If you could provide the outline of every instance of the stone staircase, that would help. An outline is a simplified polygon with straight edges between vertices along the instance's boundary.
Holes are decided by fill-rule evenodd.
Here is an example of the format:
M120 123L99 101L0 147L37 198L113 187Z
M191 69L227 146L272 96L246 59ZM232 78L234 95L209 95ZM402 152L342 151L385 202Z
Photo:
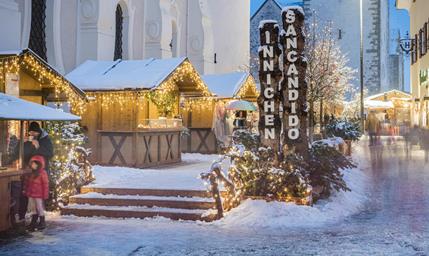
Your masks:
M115 218L146 218L159 216L175 220L212 221L216 219L215 203L208 192L197 190L142 189L120 188L110 188L82 187L81 194L70 197L70 204L61 209L61 215L71 215L87 217L101 216Z

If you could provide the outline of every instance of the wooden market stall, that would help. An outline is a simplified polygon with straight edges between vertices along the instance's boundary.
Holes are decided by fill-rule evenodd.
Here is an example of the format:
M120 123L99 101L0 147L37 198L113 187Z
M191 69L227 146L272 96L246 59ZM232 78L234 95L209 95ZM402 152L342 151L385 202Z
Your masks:
M409 127L411 123L411 115L412 97L410 94L397 90L392 90L387 92L374 95L365 98L365 109L366 113L373 112L381 122L382 130L382 134L392 134L392 130L395 135L401 134L401 130L406 127Z
M189 135L182 144L182 152L205 153L218 153L218 139L214 133L213 128L215 124L214 116L217 107L221 108L228 102L234 99L242 99L256 103L257 98L259 94L255 81L251 74L244 72L233 72L233 73L205 75L201 77L213 95L212 97L190 97L186 99L183 117L189 131Z
M209 97L211 94L195 69L187 58L151 59L140 60L94 61L87 61L66 76L88 94L90 102L87 109L82 116L82 125L86 128L90 146L93 150L92 161L102 165L112 166L116 165L137 167L142 168L164 164L175 163L181 161L181 135L184 127L182 121L183 109L182 105L186 97Z
M19 151L20 155L19 160L15 163L9 163L7 164L0 160L0 203L0 232L9 229L13 222L14 215L13 206L18 203L15 197L12 201L12 182L16 181L19 182L22 175L28 172L23 161L24 157L24 129L26 121L76 121L80 120L80 117L38 104L30 102L2 93L0 93L0 121L9 125L9 122L19 122L19 134L15 134L19 139ZM10 134L3 132L1 138L3 142L10 141ZM0 151L0 156L7 156L7 151Z

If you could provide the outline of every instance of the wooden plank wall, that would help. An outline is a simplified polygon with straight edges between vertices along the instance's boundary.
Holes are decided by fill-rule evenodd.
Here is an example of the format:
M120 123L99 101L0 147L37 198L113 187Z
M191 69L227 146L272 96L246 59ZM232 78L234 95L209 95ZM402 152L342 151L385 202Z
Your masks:
M108 166L124 166L144 168L172 163L176 163L181 161L181 150L180 131L176 130L177 131L164 131L142 132L100 132L101 140L101 151L100 164Z

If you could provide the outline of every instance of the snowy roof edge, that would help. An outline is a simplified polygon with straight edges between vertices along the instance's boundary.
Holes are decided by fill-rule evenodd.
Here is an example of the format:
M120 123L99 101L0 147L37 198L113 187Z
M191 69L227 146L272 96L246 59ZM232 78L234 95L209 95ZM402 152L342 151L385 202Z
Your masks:
M0 55L8 56L4 58L13 56L18 57L27 53L31 55L35 58L45 66L54 72L58 76L59 76L65 80L69 83L73 91L75 91L82 99L87 100L86 96L83 90L82 90L74 84L68 79L67 80L66 75L61 74L56 68L52 66L33 51L29 48L24 48L26 49L22 49L12 50L0 52Z

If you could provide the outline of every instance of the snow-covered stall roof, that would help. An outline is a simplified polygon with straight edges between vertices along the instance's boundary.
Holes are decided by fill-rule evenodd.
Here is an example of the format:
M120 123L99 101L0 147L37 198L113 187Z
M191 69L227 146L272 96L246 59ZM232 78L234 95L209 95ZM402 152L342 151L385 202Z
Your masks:
M394 104L390 101L371 100L365 100L364 103L365 108L374 108L385 109L389 109L394 108Z
M85 99L86 101L86 96L84 92L81 90L69 80L66 79L61 73L48 63L30 49L25 49L12 50L4 51L0 51L0 61L3 60L11 58L18 58L23 59L25 60L28 56L32 57L30 58L40 64L42 68L43 68L41 72L47 72L51 73L57 77L59 77L61 81L64 81L71 90L77 94L81 99ZM20 64L23 61L19 61Z
M211 92L217 96L223 98L231 98L236 97L242 87L244 86L250 75L249 73L245 72L232 72L232 73L205 75L201 76L203 80L208 87Z
M411 99L412 97L411 95L405 92L399 90L393 89L395 90L389 90L391 91L384 92L377 94L372 95L365 98L365 100L372 100L376 99L385 95L394 94L402 95L400 96L403 98L407 98Z
M74 115L55 109L42 105L31 102L2 93L0 93L0 120L26 120L49 121L77 121L81 119L79 116Z
M88 60L69 73L66 77L84 91L111 90L136 89L150 89L158 86L186 60L186 58L179 58L161 59L149 58L151 59L137 60L98 61Z

